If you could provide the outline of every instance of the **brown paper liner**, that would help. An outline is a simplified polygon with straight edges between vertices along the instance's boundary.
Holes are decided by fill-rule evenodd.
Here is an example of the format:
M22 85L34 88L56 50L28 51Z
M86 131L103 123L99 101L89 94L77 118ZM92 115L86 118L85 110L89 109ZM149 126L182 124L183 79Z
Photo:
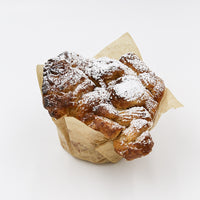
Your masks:
M105 163L110 162L114 163L119 161L122 157L117 154L114 149L112 141L105 138L101 132L94 130L86 125L82 122L73 117L68 116L64 116L57 120L52 118L53 122L56 124L60 141L63 148L75 157L84 160L94 163ZM140 52L132 38L128 33L126 33L110 44L97 54L95 58L103 57L104 56L115 59L119 59L122 55L128 52L134 52L141 60L142 58ZM163 98L161 102L154 121L153 128L157 123L162 114L168 111L169 109L181 107L182 105L173 95L170 90L166 88ZM37 65L37 74L40 90L42 86L43 70L43 65Z

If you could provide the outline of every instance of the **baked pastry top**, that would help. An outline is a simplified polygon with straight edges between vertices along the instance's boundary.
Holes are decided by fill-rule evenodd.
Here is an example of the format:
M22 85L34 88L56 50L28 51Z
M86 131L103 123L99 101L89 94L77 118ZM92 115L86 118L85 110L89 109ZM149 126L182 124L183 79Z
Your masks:
M152 126L160 102L163 96L165 88L163 81L150 70L143 61L141 61L134 53L128 53L122 56L119 61L105 57L97 59L87 59L75 53L64 52L57 57L46 61L43 71L43 82L42 86L43 100L44 107L48 110L51 117L58 119L65 115L74 117L83 122L88 126L100 132L109 140L113 140L114 149L120 155L129 160L143 156L149 153L154 145L151 137L149 131Z

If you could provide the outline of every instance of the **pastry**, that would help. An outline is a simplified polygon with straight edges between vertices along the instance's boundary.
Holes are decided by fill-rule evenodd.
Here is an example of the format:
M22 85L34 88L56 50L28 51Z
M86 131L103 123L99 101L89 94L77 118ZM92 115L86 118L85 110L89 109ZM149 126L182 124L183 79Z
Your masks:
M134 53L127 53L121 56L118 60L106 57L87 59L75 53L65 52L54 58L48 60L43 67L42 84L42 93L44 106L48 111L53 120L57 126L62 146L73 155L81 159L97 163L112 162L116 162L122 158L130 160L144 156L151 152L154 143L149 132L152 127L159 112L160 105L163 98L167 91L163 81L151 71L143 61Z

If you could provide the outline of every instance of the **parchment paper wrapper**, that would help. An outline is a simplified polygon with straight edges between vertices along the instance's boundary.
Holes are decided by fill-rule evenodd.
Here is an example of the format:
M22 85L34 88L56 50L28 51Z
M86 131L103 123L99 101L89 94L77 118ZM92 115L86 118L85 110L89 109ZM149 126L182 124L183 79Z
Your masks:
M56 124L60 141L63 148L75 157L84 160L95 163L105 163L110 162L114 163L119 161L122 157L117 154L114 149L112 141L105 138L101 132L94 130L75 118L74 117L64 116L57 120L52 118L53 122ZM111 58L118 59L124 54L130 52L134 52L141 60L142 58L140 52L132 38L128 33L126 33L110 44L97 54L94 58L97 58L105 56ZM182 106L170 91L170 90L166 88L163 98L161 102L154 121L153 128L157 123L162 114L166 112L172 108L177 108ZM37 65L37 73L39 85L41 90L42 85L43 75L43 65Z

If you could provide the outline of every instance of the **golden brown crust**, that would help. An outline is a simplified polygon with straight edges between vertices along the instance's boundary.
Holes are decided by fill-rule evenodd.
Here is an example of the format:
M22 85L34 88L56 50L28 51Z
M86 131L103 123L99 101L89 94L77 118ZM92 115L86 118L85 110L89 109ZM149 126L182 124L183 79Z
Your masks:
M138 158L142 156L144 156L151 152L152 148L154 144L150 135L148 131L144 132L133 142L126 143L129 145L123 144L125 145L122 145L120 140L115 140L114 143L115 150L125 158L128 160L132 160Z
M98 116L95 116L93 120L89 126L94 129L99 131L108 139L113 139L117 137L125 127L122 126L116 122L113 121L107 118L102 117Z
M165 88L163 80L157 76L152 72L150 70L143 61L140 60L135 54L131 53L127 53L127 54L123 56L120 58L120 62L121 62L128 66L137 73L138 76L142 82L142 83L152 94L154 99L155 99L159 104L163 96Z
M120 58L120 62L109 58L91 59L86 59L74 53L65 52L56 58L48 60L44 67L42 89L44 106L52 117L57 119L65 115L72 116L80 120L90 127L101 132L107 139L114 140L114 147L116 152L128 160L131 160L140 157L149 153L154 145L148 130L151 128L155 115L164 92L165 87L163 81L152 72L135 54L129 53Z

